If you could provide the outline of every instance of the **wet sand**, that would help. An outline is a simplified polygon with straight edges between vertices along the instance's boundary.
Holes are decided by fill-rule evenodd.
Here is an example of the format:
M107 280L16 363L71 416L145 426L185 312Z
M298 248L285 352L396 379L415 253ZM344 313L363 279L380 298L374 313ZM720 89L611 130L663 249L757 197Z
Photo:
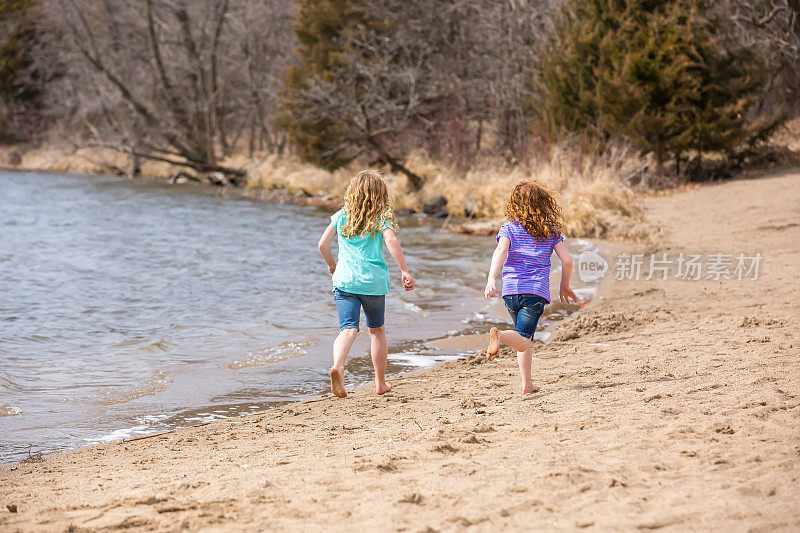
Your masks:
M395 382L394 390L382 398L361 387L344 399L330 398L288 405L266 413L222 421L130 442L105 444L0 468L0 530L134 530L377 530L423 531L552 529L797 530L800 524L800 279L800 173L775 177L731 182L646 200L648 221L661 229L655 243L640 252L756 253L764 256L758 281L614 280L612 271L601 288L601 295L535 353L534 380L542 392L521 398L515 358L507 354L490 363L480 356L448 363Z

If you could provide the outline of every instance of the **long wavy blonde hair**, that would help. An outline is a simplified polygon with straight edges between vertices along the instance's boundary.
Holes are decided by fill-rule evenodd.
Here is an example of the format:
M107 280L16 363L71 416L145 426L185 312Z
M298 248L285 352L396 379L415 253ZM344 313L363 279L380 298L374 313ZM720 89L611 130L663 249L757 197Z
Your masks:
M514 186L507 201L505 215L509 221L516 221L522 224L528 233L535 239L539 241L547 239L555 232L561 232L563 228L563 213L557 202L555 193L539 181L532 179L526 179Z
M368 235L375 236L386 221L390 222L392 228L396 228L397 226L392 200L387 186L379 173L371 170L366 170L358 173L349 184L344 197L344 209L347 214L347 220L345 225L342 229L342 236L347 237L363 236Z

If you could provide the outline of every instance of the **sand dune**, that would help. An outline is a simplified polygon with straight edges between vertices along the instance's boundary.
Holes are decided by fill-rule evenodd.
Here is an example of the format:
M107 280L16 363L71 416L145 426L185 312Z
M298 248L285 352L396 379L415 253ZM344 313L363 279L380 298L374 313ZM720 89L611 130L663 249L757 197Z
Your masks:
M285 406L267 413L219 422L131 442L105 444L0 468L0 530L265 530L377 530L429 531L551 529L800 530L800 267L800 173L774 177L730 182L647 200L647 218L662 230L657 246L640 252L763 254L759 280L615 280L610 272L601 290L603 298L591 304L538 353L533 375L542 392L521 398L515 359L507 355L491 363L480 356L439 366L413 378L398 380L392 392L379 398L363 387L343 399L330 398ZM635 248L606 245L608 256Z

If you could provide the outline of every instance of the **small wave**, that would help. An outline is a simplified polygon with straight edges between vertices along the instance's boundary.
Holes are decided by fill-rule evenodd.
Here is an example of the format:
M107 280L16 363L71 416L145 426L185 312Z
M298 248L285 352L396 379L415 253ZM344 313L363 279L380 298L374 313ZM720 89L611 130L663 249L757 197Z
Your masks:
M403 302L403 307L407 310L417 314L422 314L423 312L421 308L415 304L410 302Z
M135 425L125 428L118 429L99 437L86 438L84 442L91 443L101 443L117 441L127 439L135 436L144 435L160 429L158 426L168 415L143 415L134 419Z
M243 360L235 360L225 365L229 368L234 370L257 366L261 366L300 356L306 355L307 351L303 349L313 344L309 341L301 342L286 342L279 345L252 352L248 352Z
M0 405L0 417L5 416L10 416L21 415L22 413L20 408L10 404Z
M4 389L8 391L19 391L23 389L15 382L4 376L0 375L0 389Z
M140 426L135 426L128 428L123 428L112 432L103 436L95 438L88 438L84 441L91 443L103 443L117 441L127 439L137 435L145 434L152 430L150 426L142 425Z
M169 344L163 340L157 340L159 341L154 341L143 347L142 349L146 351L153 351L160 350L166 352L168 351Z
M439 363L458 359L461 355L440 355L407 353L393 353L391 357L392 359L392 364L401 364L405 366L417 368L424 368L432 366Z
M165 390L172 380L166 372L158 371L153 378L140 385L126 389L119 389L108 391L104 391L99 394L98 402L102 405L113 405L125 403L144 396L154 395Z

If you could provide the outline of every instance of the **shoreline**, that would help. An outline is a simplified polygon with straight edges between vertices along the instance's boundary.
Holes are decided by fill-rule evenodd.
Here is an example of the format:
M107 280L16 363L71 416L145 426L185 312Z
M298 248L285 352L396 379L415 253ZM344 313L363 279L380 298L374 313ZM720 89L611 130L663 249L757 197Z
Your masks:
M452 361L468 360L479 354L488 343L488 333L471 333L474 328L468 327L458 332L439 337L412 339L411 341L426 346L435 360L425 364L421 364L393 373L394 377L387 378L389 382L410 379L415 375ZM78 444L58 450L28 452L28 457L14 461L0 462L0 467L29 462L64 453L68 453L103 444L119 444L171 433L175 431L206 426L213 421L205 421L193 424L173 426L168 428L155 427L149 430L130 431L135 428L120 427L113 430L109 428L105 434L97 437L84 439ZM267 415L279 406L312 402L331 397L329 389L322 392L313 391L300 394L298 398L274 401L262 411L223 417L215 420L234 420L250 414ZM496 324L508 318L502 302L496 301L487 308L476 306L472 313L484 314ZM548 338L578 314L574 312L565 318L553 322L542 331ZM371 379L354 383L348 389L349 393L358 389L368 390L373 384ZM193 411L211 410L215 406L200 406L189 409ZM403 352L389 353L390 360L399 353L402 357ZM130 435L116 438L107 438L115 435ZM327 389L327 385L320 383L320 389ZM540 345L544 345L551 341L540 341ZM181 412L169 417L182 416ZM4 416L12 416L19 413L12 413ZM469 319L468 315L459 322Z
M384 169L386 180L394 194L396 212L441 219L448 231L469 235L486 235L495 231L502 222L506 190L519 181L534 174L560 194L568 223L563 232L566 237L645 241L650 238L649 229L641 226L639 195L619 175L620 165L638 168L638 172L647 173L647 161L630 153L624 156L596 156L576 171L575 158L584 159L584 154L576 154L567 149L559 149L551 161L530 161L536 171L522 165L487 159L469 171L462 171L432 160L420 153L409 154L408 166L427 178L420 189L411 188L406 177ZM198 173L172 164L143 160L137 178L150 179L176 185L195 183L223 190L232 189L244 196L263 201L336 209L340 206L346 187L355 171L353 166L329 172L300 161L290 155L254 154L251 158L238 153L222 161L228 167L245 173L240 186L230 185L224 176ZM114 174L124 177L126 166L130 165L126 155L107 149L71 148L44 146L0 146L0 167L10 171L79 172L90 174Z
M326 384L321 381L296 380L290 391L278 399L253 397L225 402L219 407L210 399L182 406L173 401L183 393L175 391L189 390L179 369L161 360L151 374L145 373L139 380L107 385L114 394L104 393L98 401L93 395L95 391L87 391L79 403L88 405L84 411L79 407L72 408L62 417L35 417L35 399L10 391L7 397L11 405L19 406L24 411L23 416L4 418L0 424L8 430L1 455L0 465L22 460L30 455L47 455L96 443L163 431L176 426L195 424L205 418L216 417L217 408L227 411L223 416L264 409L277 402L301 400L325 392ZM462 332L470 333L480 329L487 302L477 295L480 290L472 286L468 297L442 294L429 310L410 305L397 313L410 313L410 317L432 315L424 319L423 329L406 327L393 344L392 376L404 375L443 360L453 359L466 350L479 352L480 346L472 346L459 350L433 350L424 347L424 342ZM201 198L202 202L216 197L194 186L175 193L168 186L146 180L135 182L111 176L94 177L77 174L65 179L87 184L100 183L103 190L111 185L125 196L130 191L148 192L157 195ZM439 231L439 224L415 216L400 221L404 226L413 227L424 224L423 234L431 233L430 237L419 237L417 244L424 256L426 239L433 239L437 242L452 243L459 249L477 247L483 250L487 240L450 237ZM231 191L224 203L228 211L234 212L243 204L264 212L278 209L247 200L240 202L236 191ZM95 401L107 406L102 423L89 425L77 423ZM365 368L371 369L368 356L363 361L355 364L348 386L370 381ZM31 178L36 188L46 192L52 183L49 176L32 174ZM291 334L264 345L266 351L281 349L282 343L295 340ZM502 322L508 319L501 303L499 315L493 319ZM314 341L316 352L325 352L326 338L321 343ZM323 211L302 209L309 216L316 218ZM314 366L322 370L319 353L315 353ZM167 335L157 337L169 344L175 341ZM12 174L4 174L11 185L17 178ZM564 314L570 309L554 307ZM240 374L256 374L251 370L244 370ZM137 403L149 403L148 407L138 407ZM60 437L67 432L70 438ZM42 427L41 431L28 429ZM9 414L18 411L10 408Z
M648 218L662 230L657 248L639 248L644 252L763 253L767 261L757 281L616 280L607 274L596 300L565 325L552 342L535 352L534 380L543 390L526 398L519 395L516 361L507 355L490 364L477 358L448 362L398 381L394 390L381 398L360 387L347 399L320 398L282 406L271 411L126 442L99 445L0 467L0 527L27 530L129 528L135 531L189 529L332 529L479 530L627 528L794 530L800 526L800 450L796 447L800 428L800 320L795 312L800 283L795 274L800 255L800 228L797 224L800 173L730 182L646 200Z

